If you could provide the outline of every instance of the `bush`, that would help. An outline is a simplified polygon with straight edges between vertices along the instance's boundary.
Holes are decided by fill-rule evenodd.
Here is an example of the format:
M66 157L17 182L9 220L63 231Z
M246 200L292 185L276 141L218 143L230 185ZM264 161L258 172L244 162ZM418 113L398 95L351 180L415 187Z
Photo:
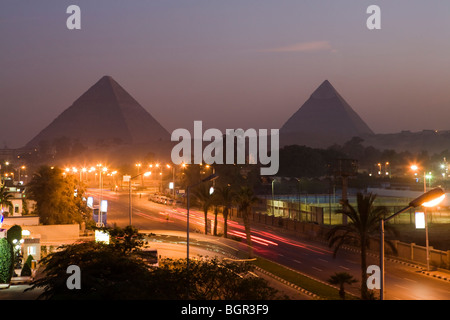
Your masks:
M22 230L21 226L17 225L13 225L7 232L7 240L12 244L14 239L15 239L19 241L22 239Z
M14 239L15 240L20 241L22 238L22 230L21 226L17 225L13 225L7 232L7 239L12 247L13 253L13 262L14 266L13 269L20 269L22 266L22 257L21 250L15 249Z
M31 255L29 255L22 269L21 274L22 277L28 277L32 275L31 265L33 258L33 256Z
M12 249L10 244L6 238L2 238L1 240L0 238L0 283L5 284L5 283L9 283L11 279L13 271L13 258Z

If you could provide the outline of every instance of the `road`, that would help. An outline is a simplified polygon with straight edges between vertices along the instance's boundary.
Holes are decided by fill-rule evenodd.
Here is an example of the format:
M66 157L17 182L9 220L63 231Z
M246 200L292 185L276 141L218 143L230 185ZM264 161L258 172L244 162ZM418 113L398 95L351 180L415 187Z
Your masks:
M329 277L336 272L348 272L360 281L361 275L359 255L342 249L334 259L331 250L323 243L298 239L263 225L252 224L252 237L253 249L256 254L318 279L326 282ZM450 282L434 278L421 274L417 268L386 260L385 269L385 299L394 300L450 300ZM146 194L133 196L132 202L133 210L132 221L134 226L141 230L151 231L155 233L168 233L173 232L186 235L186 209L167 206L148 201ZM228 220L228 232L229 238L244 238L240 242L220 237L208 236L209 245L216 248L226 249L235 256L241 255L248 251L245 241L244 227L240 222ZM115 223L120 226L129 225L129 205L127 193L119 193L103 190L103 199L108 200L108 224ZM190 234L204 233L204 216L201 211L190 209ZM354 285L346 287L347 291L359 296L359 282ZM368 256L368 264L378 265L378 257ZM218 223L218 234L223 233L223 220L220 216ZM94 189L89 189L89 193L98 201L99 191ZM209 219L214 219L213 215L209 214Z

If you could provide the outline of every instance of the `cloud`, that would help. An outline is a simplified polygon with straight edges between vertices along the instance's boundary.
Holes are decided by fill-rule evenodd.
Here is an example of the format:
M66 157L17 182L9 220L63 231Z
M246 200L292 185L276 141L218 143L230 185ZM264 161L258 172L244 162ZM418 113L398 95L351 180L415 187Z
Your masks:
M314 41L310 42L306 42L298 43L293 45L280 47L262 50L264 52L309 52L326 51L333 52L337 51L333 49L331 45L328 41Z

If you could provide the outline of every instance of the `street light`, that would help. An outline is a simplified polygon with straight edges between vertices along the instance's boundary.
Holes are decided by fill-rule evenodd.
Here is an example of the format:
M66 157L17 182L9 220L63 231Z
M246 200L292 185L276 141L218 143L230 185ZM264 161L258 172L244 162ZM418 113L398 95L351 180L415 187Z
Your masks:
M427 267L427 271L429 271L429 238L427 218L427 208L435 206L436 205L431 203L430 205L422 205L425 207L424 212L425 233L426 239L426 253ZM430 171L427 175L425 171L423 173L423 181L424 185L423 187L424 193L425 193L427 189L426 182L427 177L429 180L429 187L431 184L431 180L432 176ZM416 172L419 168L417 165L411 165L410 169ZM436 204L440 203L443 200L439 198L435 200L438 202Z
M129 178L128 183L129 181L129 224L131 227L132 223L132 204L131 187L131 180L136 178L140 176L147 176L151 175L151 172L149 170L148 172L144 172Z
M219 176L215 173L213 173L213 174L207 177L192 185L187 186L186 192L187 200L187 275L189 276L189 226L189 222L190 196L190 189L202 183L216 180ZM187 290L188 294L189 296L189 290L188 292Z
M171 164L168 164L166 165L168 169L172 169L172 184L173 198L176 199L175 184L175 165L171 166L169 165Z
M410 202L406 207L395 213L387 218L380 219L380 273L381 277L380 282L380 300L384 300L384 224L389 220L395 217L395 216L408 210L419 206L430 207L434 206L440 203L445 197L444 191L440 188L434 188L415 199Z
M21 168L22 170L26 169L26 166L24 165L21 166L20 165L18 169L19 173L19 184L21 180Z
M99 210L99 219L98 226L100 227L104 226L102 224L102 213L101 204L103 200L103 179L102 174L107 172L108 171L107 167L103 167L99 172L100 172L99 179L100 187L100 191Z

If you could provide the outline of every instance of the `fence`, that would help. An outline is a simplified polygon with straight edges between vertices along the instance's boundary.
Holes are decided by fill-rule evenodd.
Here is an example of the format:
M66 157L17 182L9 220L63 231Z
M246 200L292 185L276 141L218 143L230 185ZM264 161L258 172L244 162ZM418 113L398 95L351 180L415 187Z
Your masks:
M278 217L300 221L310 222L319 224L332 225L341 224L343 220L342 214L335 213L336 210L341 207L335 204L326 206L312 205L296 202L298 203L279 200L267 200L266 213L275 217ZM260 210L260 212L264 210Z

